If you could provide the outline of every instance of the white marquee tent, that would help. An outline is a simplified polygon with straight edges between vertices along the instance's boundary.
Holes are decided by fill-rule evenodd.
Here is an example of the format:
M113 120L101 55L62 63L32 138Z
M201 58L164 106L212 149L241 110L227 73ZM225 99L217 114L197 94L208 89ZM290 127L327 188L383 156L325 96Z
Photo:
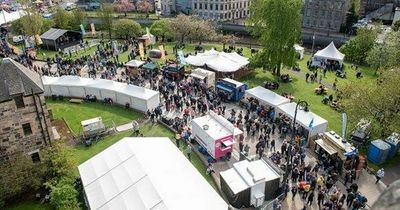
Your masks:
M252 97L257 99L263 104L265 104L271 106L275 108L282 104L289 103L290 101L290 99L284 97L272 91L267 89L260 86L258 86L251 89L247 90L246 91L246 97Z
M106 149L82 164L78 167L90 209L95 210L99 209L116 210L125 209L146 210L150 209L157 210L202 210L206 209L219 210L227 210L228 206L220 196L207 182L197 170L181 152L176 147L168 138L154 137L124 138Z
M0 13L0 25L11 22L17 20L26 15L26 12L22 11L21 10L17 11L10 12L10 13L4 10L1 10Z
M184 60L191 65L201 67L206 65L208 67L216 71L221 72L234 72L248 65L249 63L248 58L241 56L235 52L229 53L221 52L211 49L211 50L200 53L194 56L190 55Z
M159 92L148 89L145 88L109 80L84 78L76 76L71 76L53 77L43 76L42 79L45 92L45 96L60 95L67 97L83 98L87 95L95 95L99 101L105 98L111 98L116 103L122 105L129 103L133 109L145 112L149 109L153 109L159 105L160 101L159 96Z
M341 65L345 56L345 55L340 52L335 46L333 42L331 42L327 47L323 49L316 52L314 56L314 59L321 61L322 60L333 60L338 61Z
M311 137L317 135L317 134L325 132L327 127L328 122L324 119L317 115L309 111L307 112L303 110L297 110L296 122L300 124L301 126L309 131L309 137ZM296 107L296 103L287 103L281 105L277 107L277 113L282 113L288 116L289 117L293 120L295 112Z

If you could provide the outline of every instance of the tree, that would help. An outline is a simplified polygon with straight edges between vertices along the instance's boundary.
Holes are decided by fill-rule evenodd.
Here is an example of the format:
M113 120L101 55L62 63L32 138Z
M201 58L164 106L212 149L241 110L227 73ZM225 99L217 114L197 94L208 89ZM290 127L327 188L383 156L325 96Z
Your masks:
M375 68L377 73L379 69L389 69L400 66L400 31L393 31L386 35L386 37L380 42L375 43L373 47L369 52L366 57L366 61L371 67Z
M364 63L368 53L373 47L377 37L377 30L364 27L357 30L357 36L351 39L344 44L340 49L346 56L346 60L348 60L359 64L363 64Z
M151 3L147 0L141 0L136 3L137 10L140 12L145 13L146 13L146 16L148 16L148 13L152 11L154 11L154 7L152 3Z
M355 125L359 120L363 118L371 121L373 135L383 137L385 137L391 133L400 131L400 91L394 91L398 89L398 84L400 80L400 69L390 71L386 71L381 74L376 83L366 85L362 83L354 83L350 84L343 89L343 104L344 108L349 115L350 122Z
M87 17L85 12L81 9L79 8L77 8L73 10L72 15L72 21L70 21L70 24L71 28L78 30L80 29L80 25L85 23L86 17Z
M108 31L109 35L109 38L112 39L112 35L113 23L113 15L112 17L113 10L112 6L109 4L102 4L102 7L98 10L97 14L101 21L103 28Z
M115 0L113 3L113 7L116 12L124 13L125 17L127 16L127 12L129 12L135 10L135 5L127 0Z
M122 38L136 37L140 35L142 30L140 24L132 20L128 19L120 19L115 22L113 30L114 30L114 33L117 37Z
M160 36L163 43L165 38L170 38L173 36L173 32L171 28L171 21L167 19L160 19L162 20L158 20L154 21L150 28L150 32L159 38Z
M36 190L40 187L42 183L42 179L46 171L44 164L38 163L33 163L31 158L22 153L18 153L12 157L14 158L6 161L0 161L0 200L12 198L30 190Z
M302 0L254 0L250 7L250 16L248 20L249 29L252 35L258 37L259 43L263 46L262 50L258 52L258 55L253 57L252 62L254 66L263 67L269 66L277 69L274 71L279 77L282 64L292 67L296 60L296 53L293 45L299 40L301 28L301 18Z
M202 41L213 38L217 38L217 34L214 27L210 21L200 19L196 19L192 18L192 24L190 30L192 30L191 34L190 35L190 39L194 41L198 41L201 46Z
M346 20L344 26L342 26L341 31L342 32L350 34L354 33L352 31L352 29L353 25L357 22L359 18L358 14L358 10L357 12L356 9L357 6L355 1L353 1L349 10L346 15Z
M61 7L57 7L56 12L55 11L53 19L56 27L58 28L65 29L72 29L71 27L71 23L73 20L73 19L72 15L62 8Z
M23 31L25 35L32 36L41 34L41 29L43 25L43 18L37 12L33 12L27 11L26 15L25 16L21 18L21 20Z
M50 198L50 204L54 207L59 210L77 210L82 209L79 207L79 203L77 198L78 194L77 190L74 188L74 184L72 180L70 179L62 179L54 185L51 185L47 186L51 189Z
M193 19L192 17L180 14L175 18L171 20L171 28L177 41L178 41L177 45L179 46L182 45L192 32L192 23Z

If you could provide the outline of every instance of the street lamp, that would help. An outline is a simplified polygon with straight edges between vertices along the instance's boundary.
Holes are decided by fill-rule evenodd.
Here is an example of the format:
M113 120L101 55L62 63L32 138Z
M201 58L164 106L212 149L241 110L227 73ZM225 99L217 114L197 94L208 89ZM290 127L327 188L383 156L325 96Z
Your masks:
M304 101L299 101L296 105L295 110L293 122L292 132L292 136L289 142L289 143L291 146L294 142L294 140L296 132L296 122L297 114L298 110L302 110L306 112L307 112L309 111L309 107L308 102ZM282 183L286 183L289 173L289 164L291 157L290 158L291 154L289 150L287 153L288 154L286 158L287 160L286 162L285 173L283 181L285 181Z

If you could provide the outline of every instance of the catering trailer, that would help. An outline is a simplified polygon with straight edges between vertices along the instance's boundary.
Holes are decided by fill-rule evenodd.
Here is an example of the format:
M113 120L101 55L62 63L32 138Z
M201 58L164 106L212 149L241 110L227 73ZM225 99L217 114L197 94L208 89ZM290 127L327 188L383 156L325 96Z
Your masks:
M224 98L228 101L232 101L237 102L243 97L247 88L247 85L243 83L227 78L225 78L216 82L216 89L219 94L223 96L223 100Z
M239 129L233 126L228 120L212 111L208 115L194 119L191 123L192 128L192 132L196 140L202 147L206 149L207 153L216 160L220 159L227 156L229 157L232 153L235 140L235 136L242 134L243 132Z
M193 70L190 75L192 77L196 80L194 81L203 81L206 85L209 88L215 86L215 72L209 71L201 68L197 68Z

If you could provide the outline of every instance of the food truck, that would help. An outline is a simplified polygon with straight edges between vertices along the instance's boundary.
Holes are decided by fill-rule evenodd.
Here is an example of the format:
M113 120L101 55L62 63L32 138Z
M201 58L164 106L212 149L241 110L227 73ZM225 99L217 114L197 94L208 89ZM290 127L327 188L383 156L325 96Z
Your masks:
M231 101L238 102L244 96L245 92L247 89L247 85L243 83L228 78L224 78L224 79L217 81L216 85L216 89L218 93L223 95L227 97L227 101Z
M319 138L315 141L312 147L317 154L321 155L326 152L327 156L335 161L336 167L339 169L339 173L341 173L344 166L346 165L346 161L353 156L358 156L357 151L355 147L346 141L339 135L332 131L319 134Z
M184 66L174 63L169 63L163 68L163 72L164 76L170 79L175 80L179 80L183 79L185 71Z
M243 133L240 129L237 128L226 119L212 111L210 111L208 115L202 117L196 118L191 122L192 130L193 135L195 139L202 147L206 149L207 153L213 158L217 161L223 157L228 157L232 154L235 137Z
M201 68L197 68L193 70L190 75L192 77L197 81L204 81L207 87L209 88L215 86L215 72L209 71Z
M82 121L81 120L81 124L84 138L89 138L93 136L97 135L105 131L105 125L104 125L101 117L97 117L95 118L90 119Z

